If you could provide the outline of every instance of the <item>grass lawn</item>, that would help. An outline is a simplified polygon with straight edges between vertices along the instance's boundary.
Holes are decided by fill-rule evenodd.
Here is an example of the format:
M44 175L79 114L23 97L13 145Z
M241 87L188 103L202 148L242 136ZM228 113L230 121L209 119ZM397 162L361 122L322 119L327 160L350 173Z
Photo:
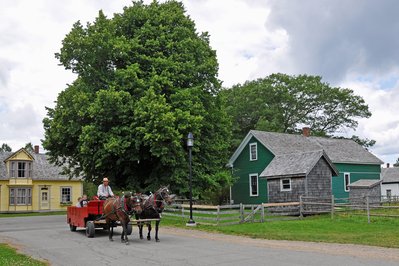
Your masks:
M299 220L266 222L262 223L249 223L233 225L219 226L209 226L199 224L195 229L235 235L240 235L263 239L286 240L338 243L367 245L385 247L399 248L399 219L388 218L372 217L370 225L367 221L367 217L361 216L340 214L331 219L330 215L309 216ZM165 216L160 224L187 228L184 223L187 223L181 219L175 219Z
M43 266L48 265L47 263L36 260L22 254L17 253L16 250L5 244L0 243L0 265L5 266L16 266L20 265L23 266L27 265L38 266Z

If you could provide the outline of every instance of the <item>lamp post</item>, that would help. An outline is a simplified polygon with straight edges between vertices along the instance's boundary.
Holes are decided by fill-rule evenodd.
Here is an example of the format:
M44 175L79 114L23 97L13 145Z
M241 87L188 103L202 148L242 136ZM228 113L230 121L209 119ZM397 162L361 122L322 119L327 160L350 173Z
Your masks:
M187 221L186 226L196 226L196 224L192 216L192 148L194 144L194 138L192 133L190 131L187 137L187 145L189 152L189 169L190 187L190 218L188 222Z

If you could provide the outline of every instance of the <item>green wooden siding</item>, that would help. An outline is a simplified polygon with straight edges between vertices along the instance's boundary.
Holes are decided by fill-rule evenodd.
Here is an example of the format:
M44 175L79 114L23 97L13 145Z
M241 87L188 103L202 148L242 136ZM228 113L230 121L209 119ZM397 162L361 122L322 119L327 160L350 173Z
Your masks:
M232 198L236 204L238 203L253 204L266 203L268 198L267 191L267 182L265 178L258 178L258 196L250 196L250 192L249 175L255 173L259 176L266 167L271 161L275 156L253 137L251 139L238 157L234 163L233 168L233 173L238 179L232 188ZM258 157L256 161L250 161L250 156L249 145L253 143L257 143Z
M238 203L253 204L266 203L268 202L267 181L265 178L258 178L258 196L250 196L250 192L249 175L255 173L259 176L262 172L273 159L274 155L255 138L253 136L235 161L233 167L233 172L234 176L238 177L236 182L232 187L232 198L236 204ZM349 192L345 192L344 185L344 173L350 173L350 182L352 183L360 179L380 179L381 167L379 164L356 164L334 163L339 172L339 176L336 177L332 176L332 192L335 198L349 198ZM250 161L250 153L249 146L253 143L257 143L258 159L255 161Z
M335 198L349 198L349 192L345 192L344 185L344 173L350 173L350 183L354 182L361 179L380 179L381 167L380 165L370 165L352 164L348 164L336 163L335 165L339 172L339 176L333 177L332 180L332 185L333 193Z

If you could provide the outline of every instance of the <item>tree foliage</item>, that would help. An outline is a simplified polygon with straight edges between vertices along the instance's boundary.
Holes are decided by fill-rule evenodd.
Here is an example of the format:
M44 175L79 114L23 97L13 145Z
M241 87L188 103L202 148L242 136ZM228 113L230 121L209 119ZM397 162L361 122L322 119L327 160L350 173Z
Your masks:
M161 4L155 1L148 5L134 1L132 6L124 8L123 12L109 19L100 11L95 21L84 26L78 21L66 36L60 51L56 56L64 67L78 75L77 79L58 95L55 108L47 108L47 116L44 120L45 136L43 144L53 162L67 166L71 175L85 174L87 180L96 181L104 174L108 175L119 188L130 187L152 190L161 184L169 184L179 192L188 192L188 159L185 140L188 132L192 132L195 138L193 157L194 195L202 190L215 188L227 180L213 176L223 176L225 164L227 160L230 135L230 121L224 110L224 101L218 97L220 82L217 78L218 67L215 51L210 48L208 33L196 33L194 22L186 15L182 4L172 0Z
M313 135L327 136L344 128L356 129L358 123L355 118L366 118L372 116L362 97L355 95L351 89L332 87L328 84L321 81L321 77L305 75L293 76L282 74L273 74L265 78L247 82L242 85L237 85L220 93L228 100L230 104L227 110L233 121L233 146L237 146L242 139L251 129L255 129L268 131L293 133L297 132L302 125L310 126Z
M12 150L12 149L7 143L3 143L0 148L0 151L5 152L11 152Z
M34 148L32 143L30 142L28 143L26 143L24 147L25 150L29 152L34 152Z

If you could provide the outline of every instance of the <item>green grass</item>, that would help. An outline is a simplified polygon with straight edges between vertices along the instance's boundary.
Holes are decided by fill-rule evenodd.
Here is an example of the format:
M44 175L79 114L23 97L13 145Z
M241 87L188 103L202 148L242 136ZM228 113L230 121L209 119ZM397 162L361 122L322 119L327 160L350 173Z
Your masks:
M367 217L363 216L349 215L340 214L331 219L331 215L310 216L300 220L282 221L276 221L260 223L250 223L222 226L209 226L199 224L195 229L226 234L247 236L254 238L280 240L288 240L318 242L340 243L347 244L356 244L386 247L399 248L399 236L398 232L399 226L399 219L372 217L370 225L367 221ZM171 217L164 216L162 223L164 225L186 228L185 223L182 219L171 219Z
M28 265L36 266L41 266L48 265L47 263L36 260L33 259L27 256L17 253L15 249L5 244L0 243L0 265L5 266L19 266L19 265L23 266Z

